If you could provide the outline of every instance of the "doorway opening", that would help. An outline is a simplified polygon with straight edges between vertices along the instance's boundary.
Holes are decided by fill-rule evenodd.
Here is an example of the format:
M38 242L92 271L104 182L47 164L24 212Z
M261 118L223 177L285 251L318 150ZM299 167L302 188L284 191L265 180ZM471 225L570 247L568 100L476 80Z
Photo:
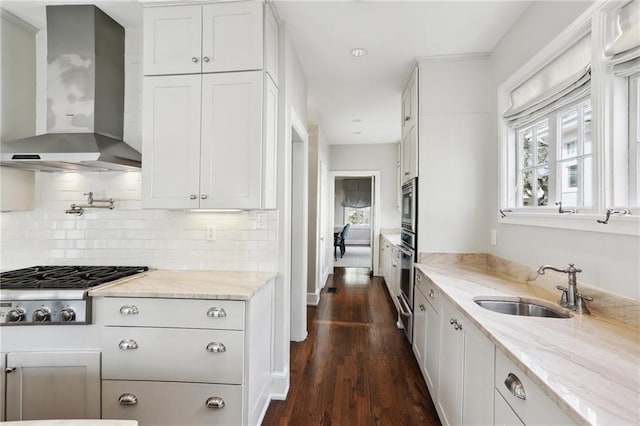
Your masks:
M332 200L330 225L333 231L333 249L332 254L334 267L367 268L372 275L377 269L378 260L376 255L379 231L378 225L379 211L379 171L333 171L331 175L331 182L332 196L328 199Z

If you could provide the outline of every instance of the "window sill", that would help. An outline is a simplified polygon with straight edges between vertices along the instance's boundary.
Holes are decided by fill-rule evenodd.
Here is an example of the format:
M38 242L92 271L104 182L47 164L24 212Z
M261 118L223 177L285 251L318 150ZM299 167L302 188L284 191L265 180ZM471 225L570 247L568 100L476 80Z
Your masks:
M568 214L533 212L513 211L515 212L505 212L506 216L505 218L498 217L498 223L505 224L532 226L582 231L606 233L636 236L640 236L640 215L611 216L607 224L598 223L597 220L604 220L604 214Z

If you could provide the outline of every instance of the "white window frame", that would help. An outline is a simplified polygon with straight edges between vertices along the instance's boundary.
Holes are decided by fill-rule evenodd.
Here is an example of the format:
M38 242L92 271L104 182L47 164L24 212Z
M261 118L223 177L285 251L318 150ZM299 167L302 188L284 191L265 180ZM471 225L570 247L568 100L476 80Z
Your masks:
M619 1L594 2L594 4L536 55L499 86L497 96L497 119L499 143L499 164L501 170L497 211L499 223L557 228L640 236L640 211L633 209L631 215L615 216L606 225L596 222L605 218L606 208L615 208L614 195L621 190L616 187L615 173L617 161L613 141L619 141L622 133L629 135L627 120L619 124L619 114L614 114L615 108L620 108L612 101L620 85L611 74L610 67L605 61L602 54L606 45L609 23L616 9L622 6ZM591 88L592 127L593 205L591 209L579 208L577 214L559 214L557 206L528 207L514 208L514 199L517 195L517 167L514 163L518 158L515 151L517 147L515 130L508 126L501 114L510 107L510 93L516 88L559 56L590 32L592 41ZM625 83L625 102L628 95L628 87ZM627 156L629 150L626 143ZM628 108L628 103L623 107Z
M350 224L350 227L355 228L361 228L366 229L371 228L372 216L372 210L371 206L362 208L369 208L369 223L367 224ZM345 224L351 222L348 222L347 217L347 209L359 209L357 208L343 206L343 213L345 220Z
M629 86L629 142L629 186L630 198L629 203L633 211L640 209L640 124L639 120L640 102L640 72L628 78Z

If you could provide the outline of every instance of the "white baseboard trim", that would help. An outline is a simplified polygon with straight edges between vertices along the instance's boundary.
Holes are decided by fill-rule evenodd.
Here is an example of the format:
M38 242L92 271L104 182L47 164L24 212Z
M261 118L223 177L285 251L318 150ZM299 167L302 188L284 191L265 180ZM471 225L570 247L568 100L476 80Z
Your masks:
M256 425L261 425L265 416L271 401L271 394L270 390L269 381L265 380L265 385L258 395L256 404L252 411L249 415L249 424Z
M320 300L320 289L317 289L315 293L307 293L307 305L313 306L317 306Z
M287 368L286 372L276 372L272 373L272 383L270 397L273 400L286 400L289 391L290 381L289 373L289 369Z

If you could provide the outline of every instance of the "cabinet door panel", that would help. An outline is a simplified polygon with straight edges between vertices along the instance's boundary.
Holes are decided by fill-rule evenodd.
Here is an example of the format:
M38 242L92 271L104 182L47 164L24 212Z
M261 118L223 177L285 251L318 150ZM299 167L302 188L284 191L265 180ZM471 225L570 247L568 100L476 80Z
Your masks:
M426 304L427 312L426 333L424 359L424 368L426 383L435 400L437 397L439 352L440 342L440 321L438 313L430 302Z
M425 343L427 335L427 303L426 299L422 293L416 289L414 293L415 300L414 307L414 319L413 323L414 327L413 342L413 351L419 366L424 375L425 357Z
M494 391L495 409L495 420L494 424L497 426L524 426L524 424L518 417L500 394L498 391Z
M6 416L9 421L25 420L60 419L100 419L100 352L17 352L7 354L7 367L15 369L7 377L7 399Z
M103 339L106 344L103 350L103 378L108 379L123 379L236 384L243 384L244 336L243 331L128 327L105 327L103 331ZM206 347L211 343L220 343L224 345L224 350L220 352L209 352ZM135 341L135 347L131 349L121 348L123 342L127 342L131 348L131 341Z
M221 385L133 381L117 381L105 380L102 387L103 397L103 418L114 419L136 419L140 426L209 425L243 425L242 415L243 411L242 403L242 385ZM209 397L221 397L225 404L224 408L207 408L206 402ZM132 405L121 405L119 401L120 397L127 394L135 395L137 403Z
M143 190L143 208L198 208L198 198L191 199L190 195L198 195L199 177L201 75L149 77L144 79L143 152L142 180Z
M197 73L201 72L201 36L201 6L196 5L189 6L161 7L144 8L144 75ZM197 62L192 59L196 58Z
M261 208L262 140L262 113L263 71L253 72L214 74L203 75L202 102L202 122L201 173L200 182L203 199L200 204L200 208Z
M465 326L465 359L464 364L463 419L464 425L485 425L493 423L493 406L494 398L493 394L494 368L494 346L489 339L468 322Z
M403 183L417 176L417 159L418 155L417 138L417 126L413 126L408 132L402 142L403 156Z
M202 6L202 36L203 72L220 72L262 69L263 65L263 33L262 2L231 2L227 3L210 4Z
M452 320L462 320L459 312L448 303L441 303L441 331L437 401L437 406L443 425L462 425L462 398L464 355L464 329L456 330L450 322Z

